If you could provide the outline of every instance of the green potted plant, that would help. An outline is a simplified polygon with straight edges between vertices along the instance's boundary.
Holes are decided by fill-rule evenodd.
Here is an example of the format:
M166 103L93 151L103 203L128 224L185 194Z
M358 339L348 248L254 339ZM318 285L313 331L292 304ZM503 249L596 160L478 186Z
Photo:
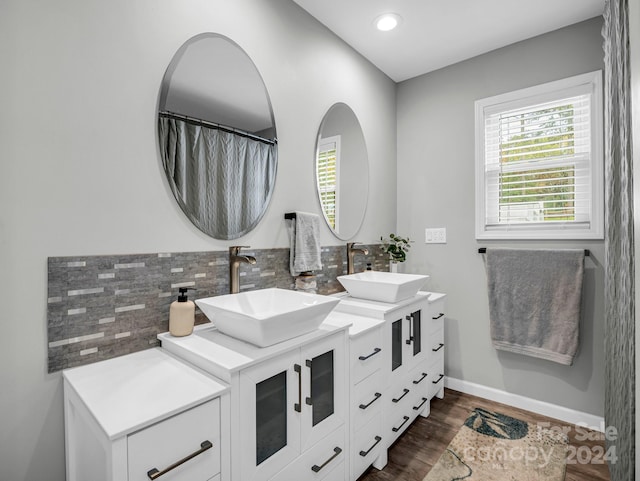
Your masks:
M397 272L397 263L406 261L408 250L411 248L410 244L412 241L408 237L406 238L401 237L393 233L391 233L388 238L381 237L380 239L383 245L383 250L389 255L390 263L390 272Z

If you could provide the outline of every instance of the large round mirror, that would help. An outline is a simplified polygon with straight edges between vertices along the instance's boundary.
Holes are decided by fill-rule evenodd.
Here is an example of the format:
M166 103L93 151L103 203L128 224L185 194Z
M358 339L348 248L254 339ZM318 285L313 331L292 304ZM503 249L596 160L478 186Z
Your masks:
M162 162L170 187L181 208L195 226L215 239L235 239L247 233L256 226L266 211L274 187L277 167L277 144L275 124L269 98L263 81L252 61L240 47L226 37L214 34L201 34L187 41L174 56L163 78L159 102L158 133Z
M343 103L336 103L331 107L322 120L317 140L315 166L317 191L325 220L336 236L344 240L352 238L360 229L366 209L368 196L369 172L367 151L363 133L357 117L350 107Z

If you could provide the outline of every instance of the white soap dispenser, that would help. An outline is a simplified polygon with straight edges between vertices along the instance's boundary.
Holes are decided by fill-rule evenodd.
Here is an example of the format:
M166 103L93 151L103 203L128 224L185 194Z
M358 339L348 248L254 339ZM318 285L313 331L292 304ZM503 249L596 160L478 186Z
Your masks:
M196 290L192 288L181 287L179 290L178 300L171 303L170 307L169 328L170 334L174 336L179 337L190 335L193 330L195 319L195 305L193 301L188 300L187 295L187 290Z

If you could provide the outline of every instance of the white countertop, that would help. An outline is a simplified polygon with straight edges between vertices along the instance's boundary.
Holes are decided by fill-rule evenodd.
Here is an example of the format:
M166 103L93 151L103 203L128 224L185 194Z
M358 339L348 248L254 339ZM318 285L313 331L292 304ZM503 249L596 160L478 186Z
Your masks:
M204 374L159 348L154 348L63 371L63 377L68 384L80 397L108 437L112 440L143 428L216 397L228 391L229 387L211 376Z
M349 326L349 336L353 339L385 323L384 319L380 319L356 314L341 312L334 309L325 320L324 323L337 326Z
M388 303L356 298L349 296L345 296L341 297L340 303L336 306L335 311L380 319L384 319L387 314L393 311L407 306L417 302L427 302L431 303L443 298L446 294L423 291L419 291L415 296L396 303Z
M300 347L320 339L340 330L345 330L349 328L349 324L342 323L337 325L322 323L319 328L308 333L267 347L259 347L223 334L215 328L212 323L195 326L193 334L182 337L175 337L167 332L157 335L163 347L169 351L227 382L230 382L231 375L236 372L295 348Z

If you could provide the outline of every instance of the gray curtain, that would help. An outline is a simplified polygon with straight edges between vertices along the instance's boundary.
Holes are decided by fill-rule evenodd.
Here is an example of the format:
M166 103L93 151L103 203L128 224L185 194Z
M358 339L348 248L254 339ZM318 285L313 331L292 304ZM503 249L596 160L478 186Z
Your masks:
M629 481L635 479L635 337L633 205L633 180L632 173L629 42L628 33L628 0L606 0L603 29L605 60L605 178L606 199L605 262L605 424L617 428L618 440L608 440L608 448L615 447L616 462L609 464L612 481Z
M252 229L264 214L275 182L277 158L276 146L233 133L197 125L176 118L159 117L160 148L165 171L174 194L185 213L198 228L217 239L231 239L239 237Z

